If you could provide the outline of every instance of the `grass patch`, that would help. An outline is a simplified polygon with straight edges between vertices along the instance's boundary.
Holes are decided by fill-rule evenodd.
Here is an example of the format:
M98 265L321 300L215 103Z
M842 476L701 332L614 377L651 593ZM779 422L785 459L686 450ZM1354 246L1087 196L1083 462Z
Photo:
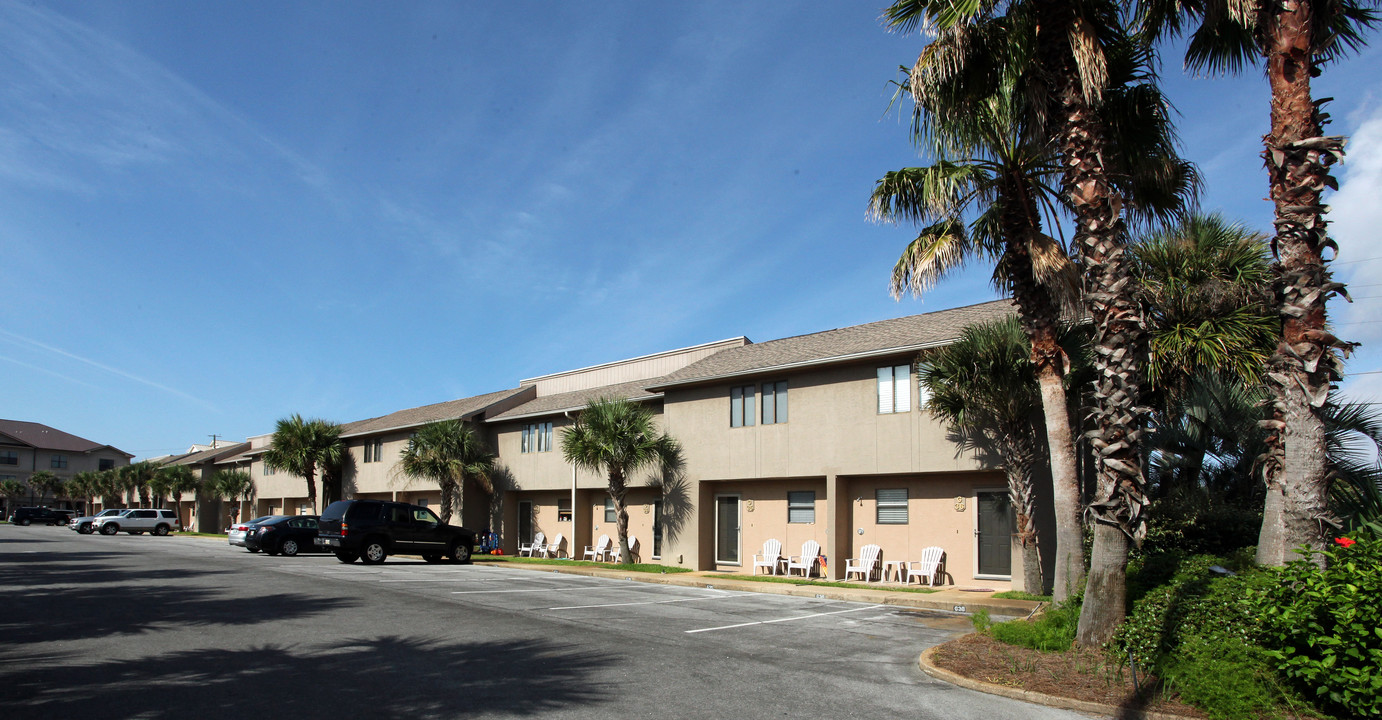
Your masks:
M821 581L805 579L795 579L782 576L760 575L717 574L704 576L708 578L786 584L806 586L828 587L876 590L892 592L906 592L927 594L937 592L937 590L923 587L908 587L886 586L833 581Z
M561 559L534 558L475 554L471 559L475 562L503 562L508 563L541 565L559 567L584 567L601 568L620 571L660 574L683 573L692 571L688 568L675 567L652 563L631 563L619 564Z
M1051 595L1038 595L1029 593L1022 591L1011 590L996 593L991 596L995 599L1007 599L1028 601L1047 602L1051 601Z
M227 533L208 533L188 531L178 531L174 533L179 536L196 537L219 538L223 539L228 537Z

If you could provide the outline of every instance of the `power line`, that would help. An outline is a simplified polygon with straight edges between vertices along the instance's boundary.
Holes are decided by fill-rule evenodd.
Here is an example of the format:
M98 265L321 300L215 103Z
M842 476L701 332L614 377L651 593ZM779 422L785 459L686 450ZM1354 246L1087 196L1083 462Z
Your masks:
M1330 264L1334 265L1347 265L1378 260L1382 260L1382 255L1377 257L1374 257L1340 262L1335 261Z

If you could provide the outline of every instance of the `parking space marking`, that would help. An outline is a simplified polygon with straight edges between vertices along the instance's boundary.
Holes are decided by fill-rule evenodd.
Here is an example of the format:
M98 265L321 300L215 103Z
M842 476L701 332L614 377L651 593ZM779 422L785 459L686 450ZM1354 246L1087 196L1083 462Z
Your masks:
M517 593L556 592L582 590L610 590L617 589L610 586L604 585L595 585L593 586L572 586L532 589L485 590L473 591L454 591L450 594L484 594Z
M751 595L753 593L739 593L713 596L667 600L634 602L556 607L550 608L546 610L569 610L595 608L601 608L672 603L729 599Z
M683 631L687 634L691 634L738 628L750 626L787 622L825 616L857 612L885 607L884 605L873 605L859 608L854 608L846 610L827 612L762 621L751 622L715 627Z

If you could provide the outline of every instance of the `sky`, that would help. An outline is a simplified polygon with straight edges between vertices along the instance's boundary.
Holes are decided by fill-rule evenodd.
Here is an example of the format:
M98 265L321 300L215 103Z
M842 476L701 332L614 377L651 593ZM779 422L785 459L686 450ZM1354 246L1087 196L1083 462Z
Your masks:
M919 298L891 299L888 273L913 231L869 222L864 213L873 182L889 170L921 163L890 100L898 66L912 63L925 39L888 33L877 19L884 3L697 2L244 2L0 0L0 250L4 295L0 308L0 417L46 424L143 457L180 452L215 435L235 441L272 431L275 420L293 413L343 422L516 386L521 379L738 336L763 341L995 299L987 267L974 266ZM1382 402L1382 236L1382 43L1326 69L1314 94L1333 97L1331 133L1352 136L1330 219L1341 250L1335 275L1350 283L1356 302L1330 306L1338 335L1361 342L1344 389L1359 399ZM1229 78L1192 78L1180 73L1179 48L1164 49L1166 91L1177 107L1183 149L1207 179L1201 206L1265 231L1272 225L1259 142L1267 126L1267 87L1260 71Z

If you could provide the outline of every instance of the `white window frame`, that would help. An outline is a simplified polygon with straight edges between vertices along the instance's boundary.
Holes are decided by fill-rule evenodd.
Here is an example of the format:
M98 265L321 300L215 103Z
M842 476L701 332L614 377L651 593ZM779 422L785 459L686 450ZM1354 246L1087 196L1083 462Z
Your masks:
M911 397L912 377L910 365L897 365L877 368L877 394L878 404L877 413L882 414L893 414L909 412L912 408Z

